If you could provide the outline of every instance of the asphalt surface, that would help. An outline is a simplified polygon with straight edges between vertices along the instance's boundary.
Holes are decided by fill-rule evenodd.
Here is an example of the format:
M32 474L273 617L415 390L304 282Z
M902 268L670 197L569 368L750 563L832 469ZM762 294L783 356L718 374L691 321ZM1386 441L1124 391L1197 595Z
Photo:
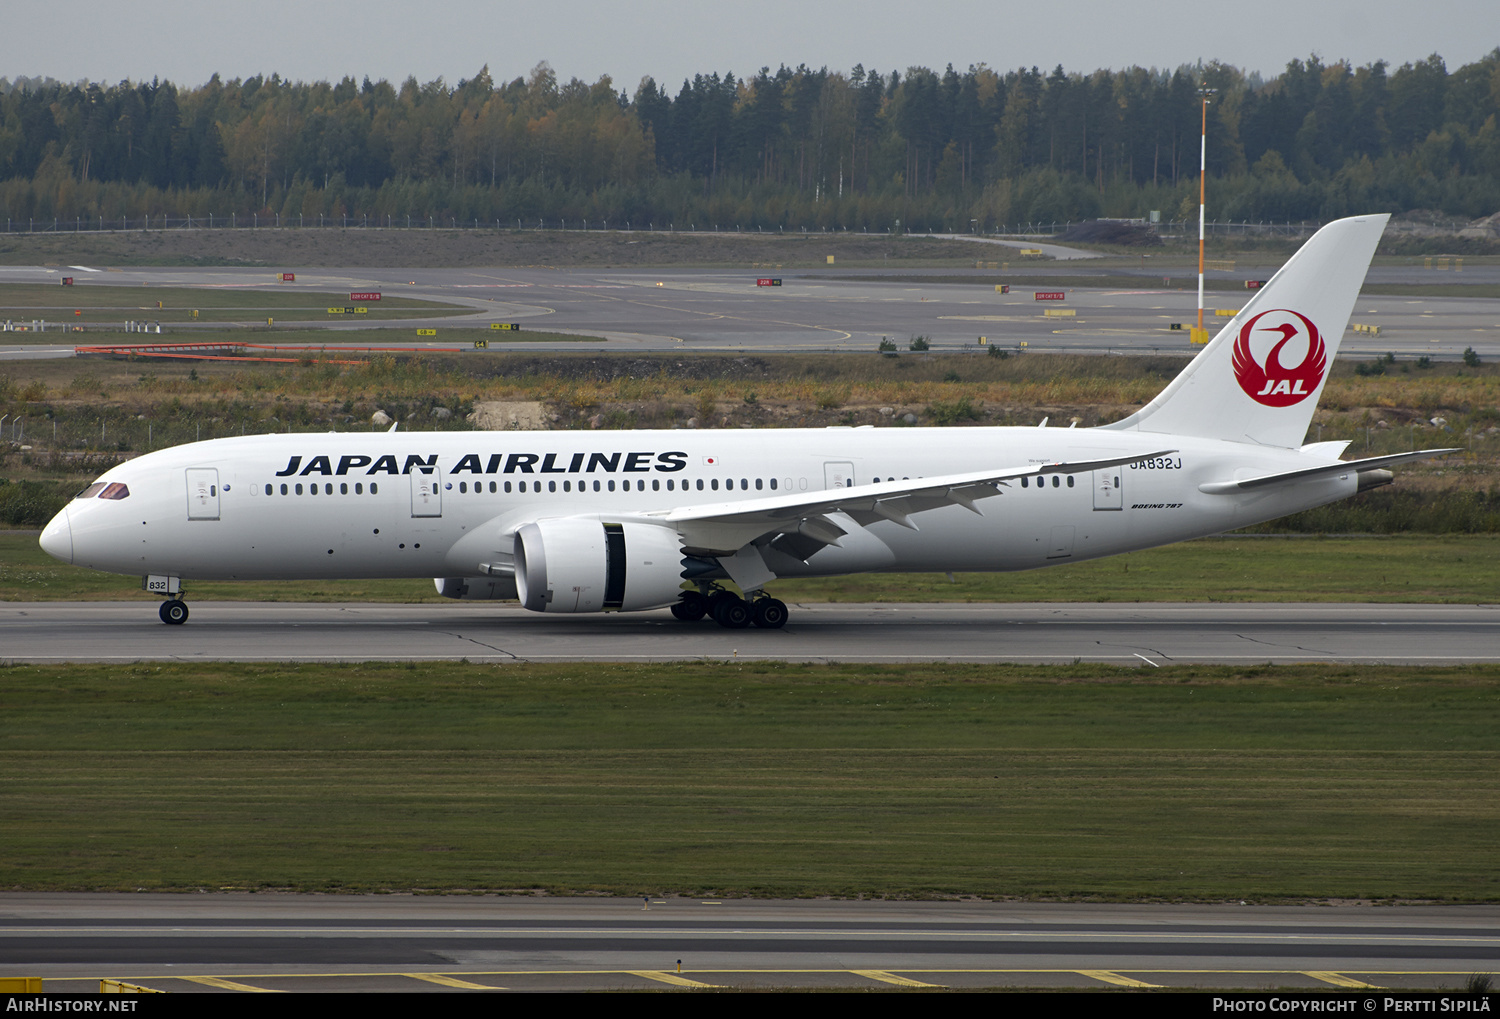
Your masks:
M5 894L0 899L0 975L42 976L48 991L92 990L101 976L171 991L326 990L566 990L710 986L851 988L1036 986L1086 988L1145 986L1331 989L1458 987L1470 973L1492 971L1500 957L1500 909L1493 907L1326 905L1307 907L1039 904L960 902L713 901L617 899L368 896Z
M572 270L541 267L481 269L296 269L296 283L277 284L273 270L212 268L139 268L90 273L52 267L0 267L0 281L54 283L66 272L88 285L263 289L270 295L305 294L314 305L344 291L377 290L388 295L436 300L470 309L464 316L330 325L327 316L304 323L278 320L278 325L326 327L332 343L344 329L384 327L394 346L472 347L473 329L517 322L522 333L494 332L492 347L507 350L600 350L598 344L532 342L525 333L538 330L605 337L603 348L622 351L778 351L873 350L884 337L904 348L913 336L924 335L937 351L982 351L979 341L1012 349L1075 353L1193 353L1188 332L1169 329L1174 322L1189 328L1196 320L1196 276L1179 268L1164 270L1143 265L1107 271L1141 281L1127 286L1066 287L1063 302L1036 300L1047 286L1017 285L1008 295L995 292L1004 275L986 270L628 270ZM1485 358L1500 356L1500 300L1466 297L1364 297L1357 303L1352 323L1380 328L1379 334L1349 331L1342 344L1344 357L1363 357L1387 353L1456 361L1469 346ZM1500 282L1500 267L1482 266L1457 274L1394 266L1372 270L1371 281L1437 283ZM53 334L30 334L36 342L0 332L0 359L71 355L68 344L52 342ZM178 324L161 337L102 331L67 336L80 342L187 341L226 334L224 329L194 329ZM1238 310L1248 293L1209 291L1205 323L1213 330L1229 321L1214 310ZM1025 267L1026 275L1077 275L1086 262L1048 262ZM1250 267L1221 275L1264 278L1271 267ZM756 278L777 276L782 286L757 287ZM417 328L438 330L436 339L417 339ZM258 343L275 334L256 333ZM957 276L971 283L945 282Z
M0 894L0 975L43 976L49 991L92 991L103 976L175 991L308 990L565 990L686 987L1230 987L1335 989L1459 987L1468 974L1500 970L1500 910L1490 907L1215 907L960 903L709 902L617 900ZM16 662L167 660L637 660L765 658L804 661L1092 661L1139 665L1316 661L1445 664L1500 661L1500 608L1476 606L1269 604L796 605L784 631L726 631L710 623L679 624L666 614L542 617L505 604L322 605L194 602L187 626L163 627L152 603L0 603L0 660ZM1193 352L1185 336L1166 327L1195 318L1195 281L1176 268L1166 276L1143 260L1135 287L1067 288L1067 317L1047 318L1030 285L999 295L982 271L968 285L924 279L953 271L785 271L781 287L756 287L754 270L296 270L297 284L276 284L269 269L141 269L87 275L86 282L329 292L369 289L467 306L469 315L389 325L393 345L415 346L415 328L444 331L520 321L524 331L500 349L598 350L597 345L528 343L525 330L604 335L613 351L873 349L880 339L928 335L938 350L978 350L977 341L1050 352ZM1360 299L1352 321L1381 326L1380 335L1349 332L1341 350L1346 358L1386 353L1456 360L1469 345L1486 358L1500 356L1500 303L1490 299L1377 297ZM1376 267L1371 283L1500 283L1500 267L1472 268L1445 276L1411 267ZM0 345L0 359L72 356L72 345L47 342ZM3 282L55 282L64 269L4 267ZM1027 265L1027 275L1077 275L1082 262ZM1209 292L1208 307L1239 308L1243 293ZM87 335L89 341L125 342L124 334ZM1244 266L1232 278L1270 275Z
M1080 660L1146 667L1174 663L1334 662L1445 665L1500 661L1500 607L1452 605L1203 603L867 604L793 604L788 625L782 630L726 630L708 620L682 624L665 612L573 616L530 613L506 602L402 605L190 602L191 619L183 626L164 626L151 603L0 603L0 662L114 662L144 660L325 661L647 661L692 659L869 662L928 661L1050 663Z

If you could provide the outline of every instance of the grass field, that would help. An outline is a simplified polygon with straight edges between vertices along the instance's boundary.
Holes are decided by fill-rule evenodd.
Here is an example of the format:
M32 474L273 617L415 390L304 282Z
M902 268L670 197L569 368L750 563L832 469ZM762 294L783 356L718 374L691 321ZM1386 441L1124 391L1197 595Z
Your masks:
M121 667L8 667L0 680L1 886L18 889L512 889L629 894L949 896L1196 900L1342 898L1492 901L1500 896L1500 671L1306 667L1125 669L919 666L860 668L774 664L619 666L257 666L159 663Z
M991 602L1268 601L1500 603L1500 535L1481 535L1305 538L1246 536L1203 539L1101 560L1019 573L956 574L952 584L942 574L867 574L815 580L782 580L767 588L787 602ZM158 600L140 590L139 578L103 574L60 563L40 550L35 532L0 531L0 601L113 600ZM186 589L191 600L442 602L430 580L271 581L189 582Z
M114 448L133 451L245 431L346 430L366 424L377 406L410 425L406 415L487 400L542 401L557 415L553 428L604 428L679 427L692 418L719 427L903 426L908 412L922 425L1034 425L1044 418L1087 426L1120 419L1157 394L1184 366L1181 357L1100 357L1036 354L1014 357L906 354L892 359L865 353L740 356L693 354L611 355L578 341L565 353L512 352L504 341L550 338L550 334L439 327L434 338L442 347L471 347L474 338L489 339L494 350L378 357L354 366L319 363L319 350L296 364L264 364L240 359L206 362L116 358L17 360L0 373L0 405L28 421L27 435L42 451ZM1403 451L1421 446L1465 446L1487 462L1500 446L1500 364L1337 363L1309 432L1309 440L1354 439L1351 455ZM281 333L249 330L233 338L248 342L329 344L416 340L402 330Z

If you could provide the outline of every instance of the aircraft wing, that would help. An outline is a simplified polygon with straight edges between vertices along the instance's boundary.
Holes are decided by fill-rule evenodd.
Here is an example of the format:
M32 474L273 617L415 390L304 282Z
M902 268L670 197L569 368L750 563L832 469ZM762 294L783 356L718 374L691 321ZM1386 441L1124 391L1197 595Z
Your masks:
M886 482L712 504L701 504L640 515L646 519L674 527L682 535L684 551L695 555L728 556L759 538L798 535L809 550L800 559L825 545L834 544L848 532L829 516L842 513L863 527L884 519L917 531L910 515L945 506L959 505L977 514L976 500L997 495L1008 482L1023 477L1056 474L1079 474L1167 455L1176 449L1139 453L1098 460L1036 464L983 471Z
M1446 448L1387 455L1351 461L1340 461L1330 464L1239 480L1208 482L1199 485L1199 491L1209 495L1225 494L1290 483L1319 477L1365 471L1407 461L1431 458L1463 451L1459 448Z

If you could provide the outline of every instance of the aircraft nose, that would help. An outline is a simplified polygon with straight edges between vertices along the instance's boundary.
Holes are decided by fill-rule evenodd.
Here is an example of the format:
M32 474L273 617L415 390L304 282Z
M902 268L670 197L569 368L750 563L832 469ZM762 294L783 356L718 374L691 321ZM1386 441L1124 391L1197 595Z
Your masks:
M48 524L41 534L39 541L41 548L50 555L66 563L73 563L73 547L72 534L68 516L68 508L64 507Z

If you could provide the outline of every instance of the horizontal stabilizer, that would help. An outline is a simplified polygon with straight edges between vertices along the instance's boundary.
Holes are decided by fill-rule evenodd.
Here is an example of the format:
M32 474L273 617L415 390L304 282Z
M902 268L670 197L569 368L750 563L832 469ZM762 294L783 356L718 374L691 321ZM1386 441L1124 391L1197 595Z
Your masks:
M1325 465L1240 480L1202 483L1198 487L1200 492L1212 495L1227 494L1308 480L1320 477L1342 475L1367 471L1407 461L1427 459L1459 452L1460 448L1445 448L1386 455L1353 461L1342 461Z

